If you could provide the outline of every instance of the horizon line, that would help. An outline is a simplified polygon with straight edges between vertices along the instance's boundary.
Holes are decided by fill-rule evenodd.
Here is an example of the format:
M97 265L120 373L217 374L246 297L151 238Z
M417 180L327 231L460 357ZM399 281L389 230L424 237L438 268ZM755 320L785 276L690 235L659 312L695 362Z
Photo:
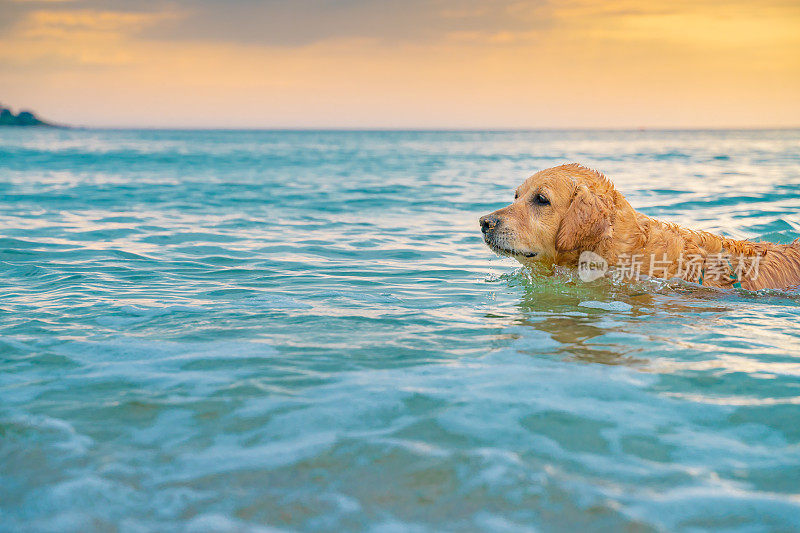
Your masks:
M163 131L241 131L308 132L461 132L529 132L552 131L705 131L784 131L800 129L800 125L786 126L668 126L651 127L647 126L596 126L560 127L411 127L375 127L371 126L359 127L321 126L297 127L291 126L257 127L237 126L124 126L120 125L106 126L71 125L57 124L56 127L61 128L80 130L140 130Z

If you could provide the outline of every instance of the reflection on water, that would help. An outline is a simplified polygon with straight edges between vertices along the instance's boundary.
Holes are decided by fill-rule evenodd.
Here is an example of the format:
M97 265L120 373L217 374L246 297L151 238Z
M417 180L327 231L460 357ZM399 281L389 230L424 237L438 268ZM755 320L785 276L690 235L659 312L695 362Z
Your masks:
M492 256L481 241L476 218L509 202L515 186L535 170L572 160L602 169L644 213L727 235L787 242L800 236L800 132L198 132L42 130L0 133L0 525L10 531L256 531L263 527L292 530L443 531L707 530L790 531L800 522L800 294L782 291L723 291L660 281L618 285L606 279L584 284L569 270L528 269Z

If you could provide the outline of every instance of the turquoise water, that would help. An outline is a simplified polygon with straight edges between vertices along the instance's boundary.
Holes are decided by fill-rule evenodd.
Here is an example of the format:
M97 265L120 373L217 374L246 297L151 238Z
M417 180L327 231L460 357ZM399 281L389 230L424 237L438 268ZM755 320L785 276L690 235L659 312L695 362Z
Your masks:
M568 270L548 277L491 254L482 241L476 218L510 202L515 186L536 170L572 160L601 169L641 211L701 229L786 243L800 236L800 131L642 132L264 132L0 130L0 531L486 531L667 530L793 531L800 522L800 296L797 292L722 292L685 285L582 283Z

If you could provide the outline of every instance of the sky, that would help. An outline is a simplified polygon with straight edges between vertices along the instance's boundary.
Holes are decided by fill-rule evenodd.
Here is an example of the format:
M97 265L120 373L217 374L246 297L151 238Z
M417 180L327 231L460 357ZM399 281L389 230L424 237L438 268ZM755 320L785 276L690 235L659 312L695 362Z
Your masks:
M800 127L800 3L796 0L646 0L534 0L259 0L0 0L0 102L16 110L30 108L45 118L65 124L106 127L301 128L667 128Z

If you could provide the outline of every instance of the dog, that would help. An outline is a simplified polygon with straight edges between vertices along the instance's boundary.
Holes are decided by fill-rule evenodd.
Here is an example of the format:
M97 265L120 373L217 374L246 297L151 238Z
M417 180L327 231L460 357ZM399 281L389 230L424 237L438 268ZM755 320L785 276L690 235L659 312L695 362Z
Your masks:
M791 288L800 285L800 240L785 244L731 239L657 220L635 211L626 199L602 173L578 164L566 164L537 172L517 188L513 203L479 219L485 243L496 253L514 258L524 265L531 265L537 262L581 268L584 259L614 266L610 273L620 279L647 276L668 279L677 278L709 287L753 290Z

